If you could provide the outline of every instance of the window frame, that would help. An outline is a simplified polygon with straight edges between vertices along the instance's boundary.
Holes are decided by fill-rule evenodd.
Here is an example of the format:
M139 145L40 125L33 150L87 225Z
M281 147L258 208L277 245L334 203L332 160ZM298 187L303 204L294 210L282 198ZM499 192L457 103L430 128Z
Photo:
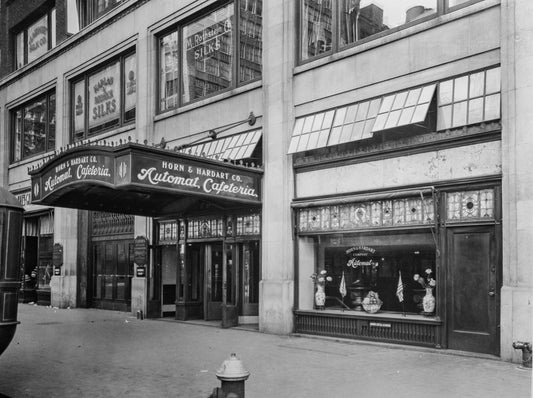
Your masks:
M295 5L296 9L297 20L296 29L296 65L304 65L309 63L358 46L405 29L436 18L444 14L455 11L486 0L466 0L463 4L459 4L455 6L449 6L449 0L436 0L436 7L435 12L424 17L409 22L377 33L345 45L340 45L340 40L341 8L338 1L332 1L332 41L330 50L305 59L302 58L303 42L302 37L304 18L304 0L298 0Z
M45 12L32 19L25 21L22 27L14 32L12 38L14 52L13 61L13 70L18 70L22 68L26 65L37 60L57 45L57 30L56 26L53 26L53 22L57 22L57 14L55 5L46 10ZM46 15L47 31L47 48L44 54L37 56L33 61L28 61L29 56L28 49L28 30L36 23ZM19 67L17 60L18 61L20 55L20 50L18 44L18 37L22 34L22 63Z
M241 50L241 6L242 0L226 0L222 1L218 1L185 19L179 21L155 36L157 51L156 67L158 72L155 77L156 93L156 115L163 114L174 111L184 106L190 105L236 89L243 86L262 80L263 68L262 70L263 36L263 25L261 21L261 32L259 36L261 44L261 55L260 59L261 71L260 76L252 79L241 81L241 75L240 70L243 63L241 58L243 54ZM233 50L230 75L232 80L229 87L217 91L201 97L192 99L188 101L183 100L184 91L183 46L183 42L184 38L183 33L184 28L197 21L200 21L211 13L227 6L233 7L233 17L235 21L235 25L232 29L233 36L231 40ZM169 97L162 97L161 83L162 71L162 40L173 34L177 34L177 96L176 105L162 110L161 102ZM256 0L262 2L261 7L261 11L263 10L263 4L262 0ZM261 13L261 20L264 15Z
M26 160L26 159L41 155L55 150L56 134L57 130L57 120L56 116L57 108L57 103L56 90L54 89L40 94L11 109L9 113L11 121L10 126L10 137L11 141L10 146L10 162L11 164ZM24 137L25 133L24 128L25 113L25 108L40 101L45 101L46 105L46 111L45 136L44 149L41 151L32 153L28 155L24 156ZM16 156L17 148L17 140L16 136L17 122L17 114L20 110L22 123L21 129L20 144L18 157ZM50 123L50 114L52 98L54 96L54 115L53 117L56 121L54 124L53 139L50 133L50 127L53 123ZM53 142L53 147L49 147L51 142Z
M133 116L127 118L125 109L126 87L126 59L132 56L137 57L137 53L134 48L125 51L82 73L69 81L69 92L70 96L69 105L69 120L70 124L69 133L69 143L75 143L85 140L115 129L130 125L135 124L137 116L137 97L133 111ZM118 98L120 99L118 117L98 125L91 127L89 125L89 79L93 76L118 62L120 83L119 84L120 93ZM77 134L75 122L76 102L75 87L79 82L83 82L83 137L77 138ZM135 59L135 71L137 74L137 59ZM134 94L137 95L137 90Z

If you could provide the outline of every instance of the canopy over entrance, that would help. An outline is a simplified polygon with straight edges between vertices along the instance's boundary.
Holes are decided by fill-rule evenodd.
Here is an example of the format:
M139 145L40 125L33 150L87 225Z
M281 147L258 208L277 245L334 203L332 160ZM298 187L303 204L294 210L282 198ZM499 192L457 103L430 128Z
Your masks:
M189 210L213 206L220 209L229 209L245 205L256 206L261 204L261 177L263 172L261 168L210 159L129 142L118 146L88 145L71 148L50 159L43 165L29 171L32 182L31 202L35 204L140 215L152 217L183 213Z

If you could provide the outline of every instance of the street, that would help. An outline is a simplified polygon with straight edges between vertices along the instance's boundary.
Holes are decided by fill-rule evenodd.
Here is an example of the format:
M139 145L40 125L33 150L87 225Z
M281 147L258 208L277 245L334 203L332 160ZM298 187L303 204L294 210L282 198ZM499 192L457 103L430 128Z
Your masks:
M493 359L453 354L430 349L296 336L280 336L239 329L230 329L166 320L139 320L129 313L90 309L65 309L19 304L19 318L21 322L10 345L0 358L0 393L9 398L28 397L207 397L220 383L214 374L233 351L251 374L246 384L246 396L254 398L273 397L388 397L402 398L431 397L531 397L531 370L520 369L518 365Z

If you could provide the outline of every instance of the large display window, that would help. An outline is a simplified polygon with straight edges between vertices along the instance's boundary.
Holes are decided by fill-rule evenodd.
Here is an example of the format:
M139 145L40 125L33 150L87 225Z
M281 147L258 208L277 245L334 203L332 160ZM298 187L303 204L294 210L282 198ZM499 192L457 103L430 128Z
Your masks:
M326 275L324 305L320 306L315 299L315 308L363 311L370 313L403 313L430 315L434 313L435 308L425 312L422 303L427 287L435 290L436 258L436 248L430 232L412 233L350 236L343 237L340 243L337 238L316 239L315 246L318 254L314 272L320 275ZM315 280L315 284L323 283Z

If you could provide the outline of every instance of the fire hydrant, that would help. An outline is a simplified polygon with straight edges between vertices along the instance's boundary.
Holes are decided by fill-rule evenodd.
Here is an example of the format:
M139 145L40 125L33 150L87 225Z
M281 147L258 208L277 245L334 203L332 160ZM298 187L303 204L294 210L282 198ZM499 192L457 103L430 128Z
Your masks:
M514 349L518 349L522 350L522 366L525 368L532 368L532 347L531 343L517 341L512 344Z
M217 378L221 381L221 388L215 388L210 398L245 398L245 382L248 378L250 374L244 367L242 362L237 357L235 353L232 353L229 359L224 361L216 373Z

